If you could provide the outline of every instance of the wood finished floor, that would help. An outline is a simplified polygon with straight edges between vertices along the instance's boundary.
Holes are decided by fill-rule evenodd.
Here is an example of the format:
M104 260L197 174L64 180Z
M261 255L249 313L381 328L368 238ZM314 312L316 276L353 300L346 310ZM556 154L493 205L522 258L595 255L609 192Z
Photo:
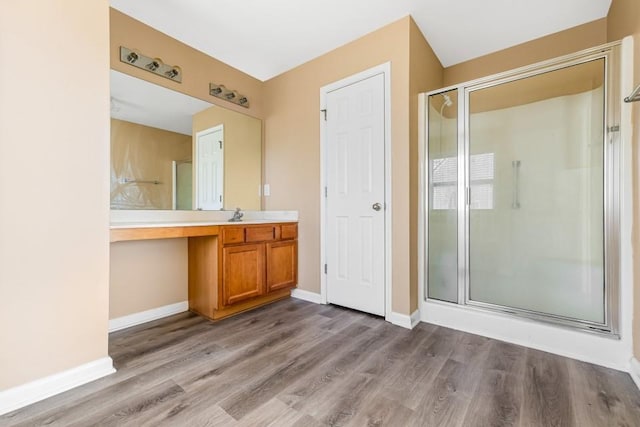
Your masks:
M188 313L110 334L110 352L118 373L0 417L0 425L21 426L320 426L607 426L640 426L640 394L628 374L507 343L422 323L410 332L375 317L332 306L324 306L291 299L215 323Z

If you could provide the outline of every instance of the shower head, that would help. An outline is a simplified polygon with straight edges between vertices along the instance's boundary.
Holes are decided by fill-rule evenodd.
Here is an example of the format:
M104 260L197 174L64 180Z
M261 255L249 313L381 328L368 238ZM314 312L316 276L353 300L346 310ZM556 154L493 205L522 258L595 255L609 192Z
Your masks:
M443 94L444 104L446 107L450 107L454 104L453 103L449 95L445 94Z

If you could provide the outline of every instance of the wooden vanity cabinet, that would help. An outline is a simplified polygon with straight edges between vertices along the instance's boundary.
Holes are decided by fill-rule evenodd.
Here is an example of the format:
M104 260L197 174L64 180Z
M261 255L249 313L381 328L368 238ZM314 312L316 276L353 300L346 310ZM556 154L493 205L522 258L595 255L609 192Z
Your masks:
M298 251L296 222L252 225L221 225L217 245L217 259L211 259L211 242L198 238L189 239L189 304L191 310L212 319L218 319L280 299L290 296L290 289L297 285L297 265ZM208 274L217 268L217 275Z
M222 285L223 305L227 306L251 298L264 294L265 268L265 247L261 244L245 244L236 246L223 247L223 260Z
M289 240L270 243L266 244L266 291L271 292L282 289L289 289L296 286L297 282L297 240Z
M241 301L283 290L289 290L297 285L297 224L261 224L238 227L229 227L226 236L223 230L222 267L222 300L225 307ZM244 236L241 242L240 236Z

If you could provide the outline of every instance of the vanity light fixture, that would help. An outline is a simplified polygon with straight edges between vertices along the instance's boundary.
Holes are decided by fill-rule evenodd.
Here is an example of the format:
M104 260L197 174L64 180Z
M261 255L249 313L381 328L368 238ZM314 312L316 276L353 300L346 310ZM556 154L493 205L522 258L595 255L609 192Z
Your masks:
M151 71L156 71L159 67L160 69L160 61L156 59L154 60L153 60L146 65L146 68Z
M126 60L127 62L131 64L135 63L139 58L139 56L138 54L134 52L131 52L127 55Z
M165 74L168 78L172 79L179 75L180 70L179 67L175 67L170 70L165 72Z
M247 97L238 93L237 91L228 89L223 85L213 84L215 83L210 83L209 87L209 91L210 95L214 96L221 99L244 107L249 109L249 101Z
M210 94L214 96L218 96L219 95L223 92L224 88L224 86L216 86L212 84L210 84Z
M158 58L152 58L133 50L123 46L120 46L120 60L135 67L148 71L176 82L181 83L182 81L182 73L180 67L171 65L166 65Z

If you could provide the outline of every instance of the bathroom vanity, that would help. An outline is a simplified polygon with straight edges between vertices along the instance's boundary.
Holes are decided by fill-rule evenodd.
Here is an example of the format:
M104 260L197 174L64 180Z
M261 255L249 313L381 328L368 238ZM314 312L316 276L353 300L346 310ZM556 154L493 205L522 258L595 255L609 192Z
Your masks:
M213 320L219 319L278 300L289 297L291 291L297 284L298 240L298 225L296 220L251 220L235 223L216 221L148 223L129 223L111 224L111 243L138 240L188 238L188 296L189 310Z

